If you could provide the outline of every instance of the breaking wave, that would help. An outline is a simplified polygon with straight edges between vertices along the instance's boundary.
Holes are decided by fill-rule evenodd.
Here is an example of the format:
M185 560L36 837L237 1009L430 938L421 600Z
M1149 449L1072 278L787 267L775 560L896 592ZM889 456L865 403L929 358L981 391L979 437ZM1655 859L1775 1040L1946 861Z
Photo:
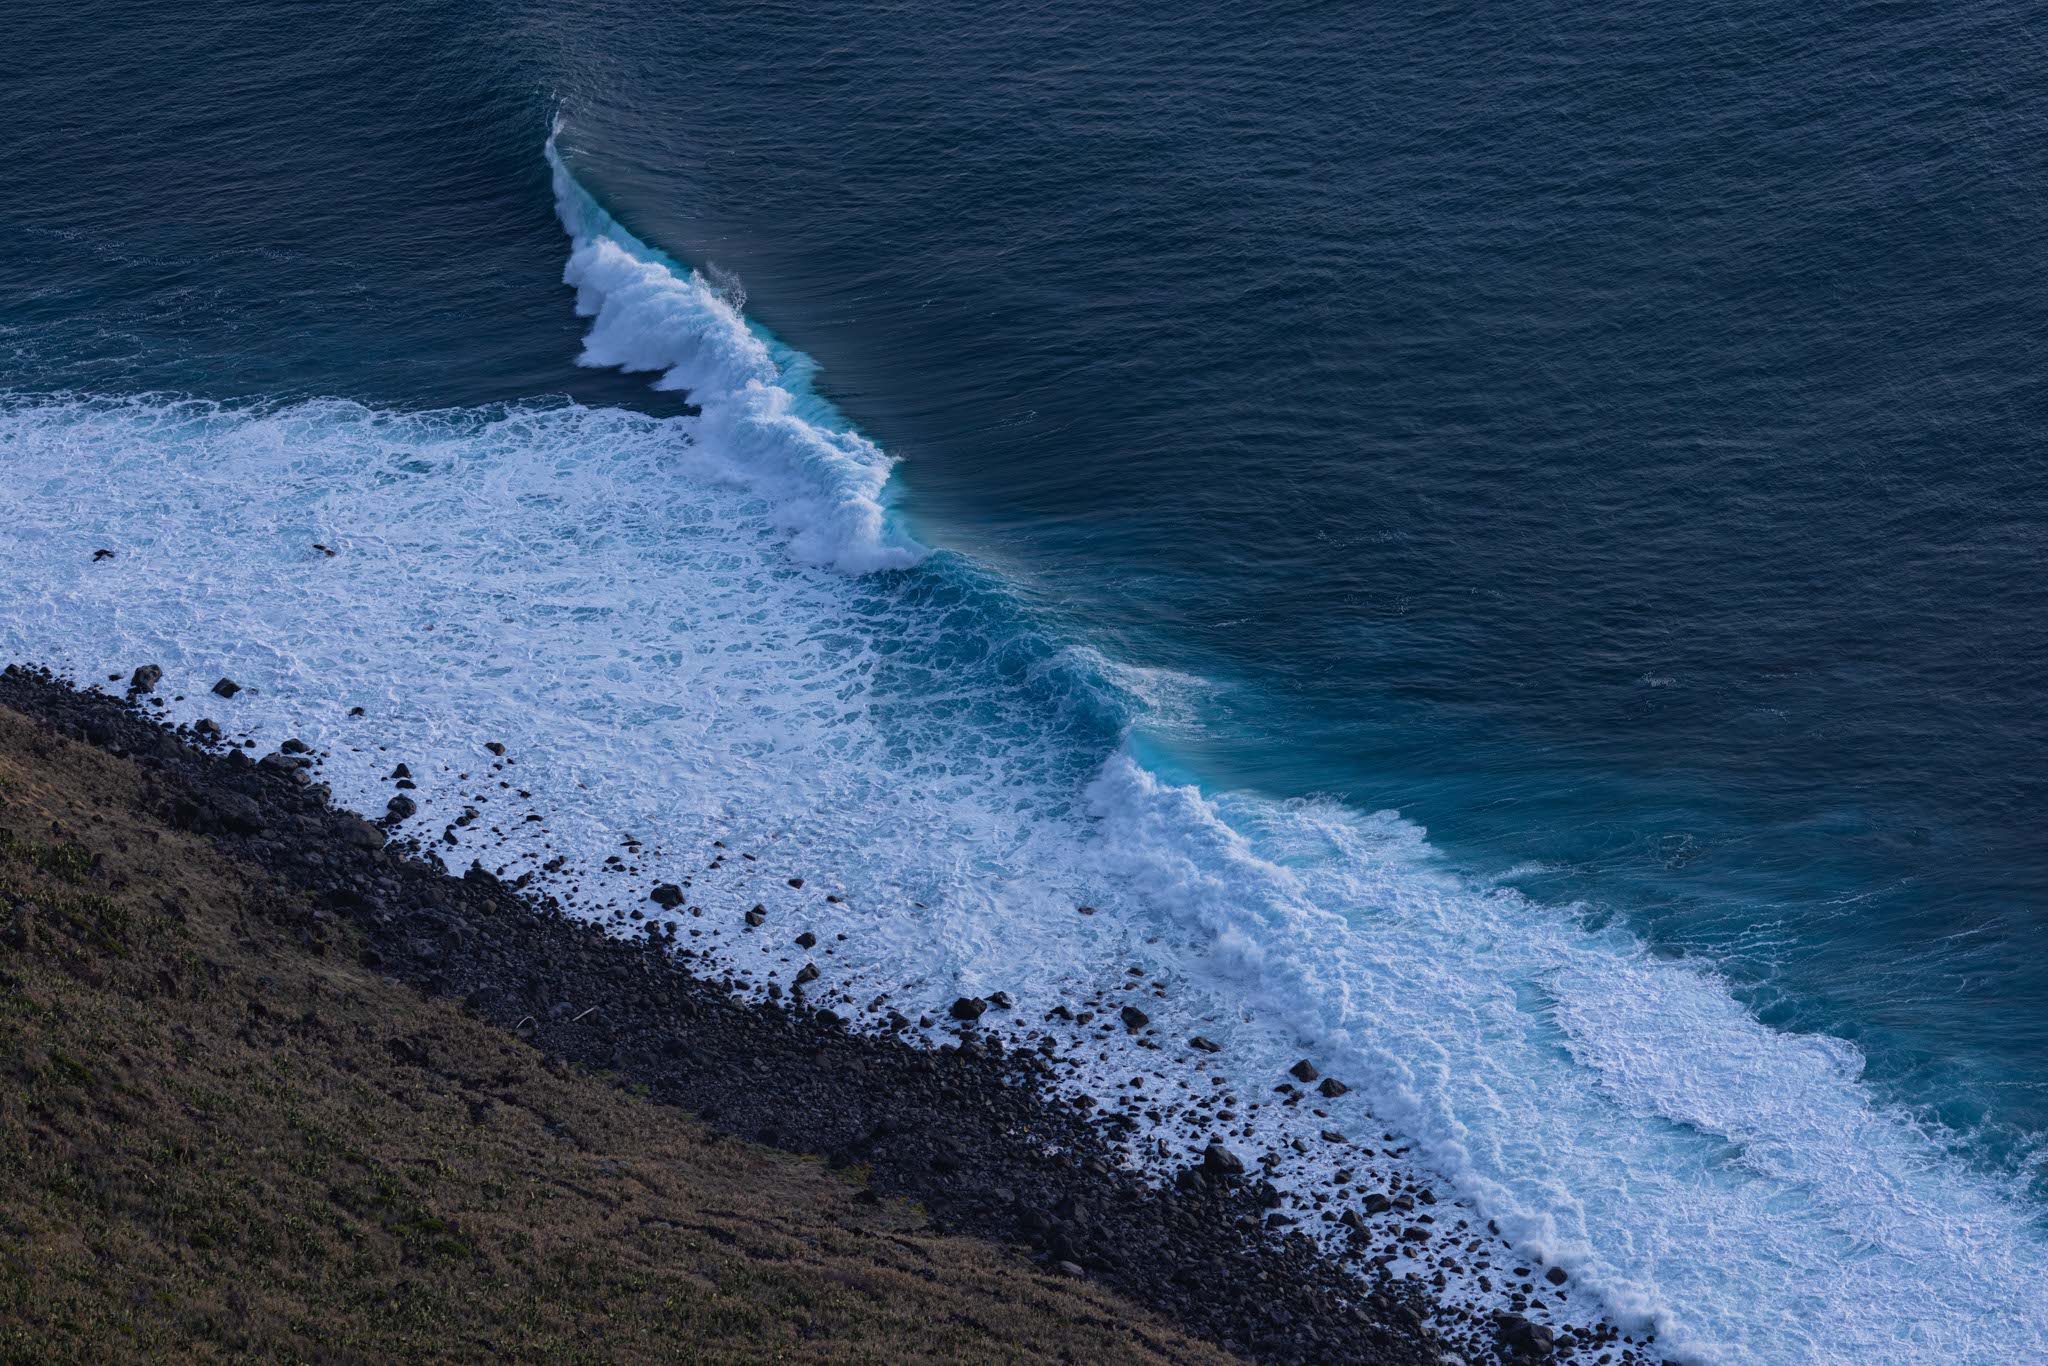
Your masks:
M620 226L575 182L553 138L547 148L590 365L648 372L702 407L675 419L571 406L393 414L339 401L237 407L165 398L5 397L0 414L0 652L99 675L150 659L189 700L223 671L248 685L233 717L251 736L299 735L333 752L326 775L340 799L374 810L394 753L420 774L421 825L436 829L464 799L438 777L473 766L484 728L521 758L521 784L546 806L545 837L474 826L462 837L516 876L565 855L598 869L629 834L650 845L641 877L682 876L713 837L739 842L846 894L801 912L834 952L823 983L858 998L936 1001L958 991L1008 990L1030 1016L1138 967L1172 989L1151 1008L1164 1033L1198 1031L1225 1044L1222 1062L1254 1092L1305 1051L1356 1087L1331 1107L1351 1127L1399 1131L1397 1160L1436 1175L1530 1256L1568 1268L1577 1300L1552 1312L1565 1323L1602 1309L1657 1334L1662 1351L1708 1361L2007 1361L2048 1357L2048 1264L2032 1205L1872 1099L1850 1043L1766 1029L1705 968L1653 956L1625 932L1458 873L1399 815L1178 784L1142 760L1203 723L1203 681L1116 664L1043 628L986 569L918 544L888 510L889 459L808 386L809 362L735 311L731 289L673 262ZM1288 1151L1302 1114L1268 1106L1233 1141ZM1285 1171L1304 1187L1350 1158L1311 1144ZM782 913L795 895L767 875L732 894ZM1132 1072L1131 1050L1108 1037L1088 1086ZM578 906L602 919L619 903L586 887ZM1497 1304L1457 1278L1446 1293Z

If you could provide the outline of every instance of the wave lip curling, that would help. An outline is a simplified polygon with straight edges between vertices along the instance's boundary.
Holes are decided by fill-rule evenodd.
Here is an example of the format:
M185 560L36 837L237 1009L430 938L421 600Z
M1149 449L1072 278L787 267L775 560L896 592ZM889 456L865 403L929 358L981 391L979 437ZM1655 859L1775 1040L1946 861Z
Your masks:
M828 410L778 356L779 344L750 324L711 280L678 265L622 228L571 175L551 134L546 146L558 216L574 244L562 278L576 290L578 315L593 319L578 364L636 372L659 372L654 389L686 392L699 407L697 452L704 466L716 479L765 499L795 558L853 575L913 567L929 552L890 518L883 494L895 461L857 432L818 420Z

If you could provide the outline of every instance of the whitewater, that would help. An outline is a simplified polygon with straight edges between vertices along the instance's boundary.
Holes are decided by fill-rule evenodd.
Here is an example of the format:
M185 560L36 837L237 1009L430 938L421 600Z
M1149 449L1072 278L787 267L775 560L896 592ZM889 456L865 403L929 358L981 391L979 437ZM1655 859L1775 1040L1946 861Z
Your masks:
M1356 1089L1329 1109L1348 1128L1396 1135L1376 1157L1440 1181L1534 1262L1566 1267L1574 1294L1546 1317L1654 1330L1663 1353L1694 1361L2011 1361L2048 1358L2048 1257L2036 1209L2017 1186L1970 1169L1865 1088L1852 1044L1764 1028L1706 966L1654 957L1624 931L1461 873L1399 814L1205 787L1175 745L1205 722L1206 682L1112 660L1040 623L1007 584L893 507L892 462L820 394L809 358L745 317L721 287L633 236L581 187L553 138L546 149L570 251L563 277L588 325L583 364L646 373L702 410L671 418L569 405L394 413L341 400L233 406L169 397L9 394L0 405L0 654L98 677L157 662L177 720L212 715L265 742L295 734L334 752L323 775L341 802L380 811L395 759L421 773L419 829L437 832L464 806L451 775L485 768L484 741L506 744L546 836L489 812L442 852L555 884L587 914L610 920L654 880L698 877L712 840L765 852L761 871L706 894L707 924L738 904L788 905L791 869L845 898L805 912L822 941L820 989L929 1009L960 993L1010 992L1023 1018L1116 984L1133 965L1166 989L1146 1004L1168 1038L1203 1033L1225 1047L1208 1070L1261 1093L1303 1054ZM1316 1119L1269 1106L1230 1137L1247 1150L1307 1141L1284 1178L1308 1188L1349 1160L1313 1142ZM1081 1034L1094 1065L1072 1083L1099 1095L1138 1068L1157 1068L1120 1033ZM754 991L806 957L786 945L733 938L722 949ZM603 863L628 841L646 848L632 887L606 885ZM1185 1152L1164 1134L1134 1139L1131 1160L1165 1169ZM204 691L225 673L248 688L230 705ZM1467 1281L1444 1292L1478 1306L1501 1301Z

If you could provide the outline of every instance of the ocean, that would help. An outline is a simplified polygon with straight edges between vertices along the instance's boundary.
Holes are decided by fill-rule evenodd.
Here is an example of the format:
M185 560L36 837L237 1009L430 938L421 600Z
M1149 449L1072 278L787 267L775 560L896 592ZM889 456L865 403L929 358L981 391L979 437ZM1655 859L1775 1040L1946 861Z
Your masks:
M1574 1315L1607 1314L1686 1361L2008 1361L2048 1358L2048 607L2042 339L2048 336L2048 19L1999 5L1423 8L1385 14L1327 5L1045 8L970 6L291 5L223 1L110 16L38 2L16 14L0 303L0 653L100 678L155 661L183 696L172 712L336 745L335 793L375 814L392 761L453 774L503 742L549 817L546 838L483 814L443 851L522 873L569 854L586 913L609 918L637 892L596 871L630 839L646 875L686 876L713 839L763 850L846 896L822 912L824 986L861 1005L1007 990L1030 1015L1143 971L1161 1028L1213 1037L1246 1087L1306 1054L1356 1089L1331 1110L1455 1192L1527 1254L1571 1271ZM422 780L420 826L434 835L464 803ZM1124 1084L1130 1049L1106 1037L1090 1088ZM1283 1143L1291 1117L1245 1117L1245 1144ZM204 689L226 673L250 688L231 715ZM789 951L732 940L764 980Z

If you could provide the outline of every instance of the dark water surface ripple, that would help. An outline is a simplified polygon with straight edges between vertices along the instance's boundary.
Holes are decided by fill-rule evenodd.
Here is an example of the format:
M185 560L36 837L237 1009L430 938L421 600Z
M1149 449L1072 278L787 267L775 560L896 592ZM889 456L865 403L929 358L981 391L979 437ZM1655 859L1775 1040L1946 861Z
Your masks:
M926 537L999 566L1044 613L1124 660L1212 680L1200 725L1161 741L1168 759L1205 783L1397 807L1460 864L1625 920L1658 948L1715 962L1770 1024L1856 1040L1880 1092L1946 1124L1982 1161L2019 1165L2048 1121L2048 748L2043 341L2048 335L2048 20L2037 6L1953 5L1415 7L1384 13L1334 6L1058 7L697 5L687 11L587 0L574 5L216 4L101 15L47 3L14 7L0 342L9 387L245 397L332 394L415 408L550 396L661 408L638 379L580 370L538 140L559 103L578 175L643 237L743 280L752 314L822 362L821 388L896 456L906 511Z

